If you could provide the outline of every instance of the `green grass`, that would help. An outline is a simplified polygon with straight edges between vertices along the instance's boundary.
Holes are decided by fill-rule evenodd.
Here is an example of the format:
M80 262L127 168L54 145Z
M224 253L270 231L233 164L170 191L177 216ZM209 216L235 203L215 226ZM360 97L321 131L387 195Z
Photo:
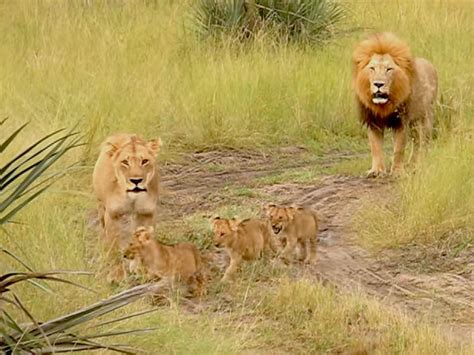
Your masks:
M360 213L355 217L355 227L359 232L359 238L365 247L377 249L391 247L397 247L409 244L441 247L448 250L460 250L466 248L473 248L474 242L474 182L472 178L474 173L474 139L467 137L454 138L448 143L441 146L433 146L416 173L402 179L399 183L398 196L393 197L391 201L379 201L372 199L368 200ZM366 223L367 220L377 220L377 223Z
M261 39L251 46L219 45L200 41L186 28L187 14L191 1L90 1L35 1L0 1L0 117L10 116L9 125L16 126L31 120L22 145L57 128L76 125L84 133L87 146L70 155L62 164L80 160L85 164L70 173L17 218L19 222L0 234L0 244L22 257L38 270L59 269L82 269L97 272L97 236L87 232L86 215L95 205L90 179L98 145L108 134L131 131L150 137L162 136L164 143L162 160L175 159L180 151L216 147L228 147L271 150L274 146L306 145L318 152L337 149L352 150L366 145L365 133L358 123L351 90L350 57L352 48L364 34L354 33L320 49L303 48L295 45L278 46ZM402 180L391 205L366 204L365 217L378 222L360 226L361 241L368 247L389 247L419 242L429 245L447 241L457 248L472 246L473 154L474 91L473 3L468 1L406 0L384 2L375 1L351 1L352 24L370 31L392 30L408 41L416 54L431 59L438 69L440 81L437 139L418 172ZM347 294L316 284L288 282L277 272L268 290L251 278L253 267L265 269L259 263L245 268L243 284L239 284L230 313L205 311L197 315L169 307L129 324L159 326L158 332L124 339L151 352L159 348L165 353L235 353L255 349L311 352L368 348L373 344L379 353L456 353L460 350L422 322L415 321L359 294ZM99 295L80 293L73 287L56 287L52 296L26 285L16 290L39 319L47 319L82 306L112 293L99 275L82 279L84 284L98 290ZM204 248L209 246L208 220L195 215L186 221L183 230L164 229L160 232L165 240L191 239ZM355 158L327 169L329 173L362 174L369 165ZM232 205L215 212L243 217L257 213L252 207ZM320 171L308 169L289 177L300 183L313 183ZM237 198L250 198L251 188L241 187L230 192ZM0 256L0 273L20 267ZM246 291L253 292L252 303L246 303ZM147 306L137 303L131 310L137 310ZM219 172L222 167L215 165L208 169ZM360 309L366 317L357 322Z

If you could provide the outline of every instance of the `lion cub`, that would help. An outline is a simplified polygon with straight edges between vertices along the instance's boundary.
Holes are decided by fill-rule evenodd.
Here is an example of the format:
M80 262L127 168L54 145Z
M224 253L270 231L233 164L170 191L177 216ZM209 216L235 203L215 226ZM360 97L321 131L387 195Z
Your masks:
M315 211L308 208L300 207L282 207L274 204L270 204L265 207L265 212L271 224L273 230L286 244L281 254L282 258L288 260L298 245L305 263L311 264L315 262L316 258L318 219Z
M153 227L138 227L135 231L131 242L124 253L124 258L129 259L135 266L139 262L147 274L150 279L162 279L167 278L171 280L179 280L189 285L194 284L198 293L202 293L203 280L202 273L202 261L200 253L196 246L191 243L179 243L172 246L163 244L155 240L153 236L154 231Z
M270 225L265 221L257 219L247 219L240 221L233 219L227 219L216 217L212 221L212 227L214 235L214 244L217 246L223 246L230 257L230 263L224 274L222 281L228 281L238 269L243 260L253 260L259 258L264 251L268 251L277 252L277 249L272 231Z

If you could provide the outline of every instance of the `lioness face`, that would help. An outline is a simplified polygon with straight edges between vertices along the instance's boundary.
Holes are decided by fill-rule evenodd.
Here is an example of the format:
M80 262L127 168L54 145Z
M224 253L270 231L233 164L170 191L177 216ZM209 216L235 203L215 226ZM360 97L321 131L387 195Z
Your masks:
M159 147L159 143L156 141L151 141L145 144L135 140L116 150L113 156L113 162L117 179L120 185L124 187L127 193L132 194L147 192L148 183L152 180L155 174L156 158Z
M378 54L374 54L371 59L366 68L368 70L368 74L370 85L370 90L372 97L372 102L377 105L384 105L390 100L391 88L393 80L396 75L397 71L401 70L396 64L390 55L386 54L382 55Z
M212 222L212 227L214 235L214 245L217 247L223 246L227 238L231 236L233 232L237 230L237 221L230 219L223 219L217 216Z
M294 207L280 207L272 204L267 206L266 211L266 215L269 219L273 230L275 234L279 233L293 220L295 212L296 211Z

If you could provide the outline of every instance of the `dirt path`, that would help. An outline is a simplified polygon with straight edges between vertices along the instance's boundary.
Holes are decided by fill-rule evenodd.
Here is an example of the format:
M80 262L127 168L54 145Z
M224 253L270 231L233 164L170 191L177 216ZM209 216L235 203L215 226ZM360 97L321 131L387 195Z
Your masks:
M190 154L183 157L183 164L166 164L162 170L163 191L160 215L161 221L170 221L201 211L208 212L231 201L222 191L225 186L243 187L250 186L267 196L273 196L273 202L290 203L313 206L323 218L320 229L319 261L313 272L320 278L342 288L356 288L385 302L422 315L428 315L431 320L443 324L460 340L471 341L474 333L474 316L473 309L474 299L473 274L468 272L433 272L426 274L401 266L398 261L403 260L403 254L390 254L372 255L354 243L354 232L350 230L349 223L353 214L360 206L360 200L370 195L384 198L390 194L391 185L388 180L371 180L361 177L335 176L324 176L318 182L310 184L284 183L264 185L255 183L255 179L294 169L303 169L315 164L322 167L330 166L355 156L348 154L335 154L323 157L317 162L300 148L285 148L270 156L253 152L231 151L214 151Z

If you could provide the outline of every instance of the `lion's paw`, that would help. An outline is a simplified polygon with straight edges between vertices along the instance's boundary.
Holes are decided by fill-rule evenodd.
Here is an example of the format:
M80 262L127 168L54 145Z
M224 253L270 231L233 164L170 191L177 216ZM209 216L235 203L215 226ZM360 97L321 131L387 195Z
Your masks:
M370 169L366 174L367 178L372 178L385 177L386 175L386 173L384 169Z

